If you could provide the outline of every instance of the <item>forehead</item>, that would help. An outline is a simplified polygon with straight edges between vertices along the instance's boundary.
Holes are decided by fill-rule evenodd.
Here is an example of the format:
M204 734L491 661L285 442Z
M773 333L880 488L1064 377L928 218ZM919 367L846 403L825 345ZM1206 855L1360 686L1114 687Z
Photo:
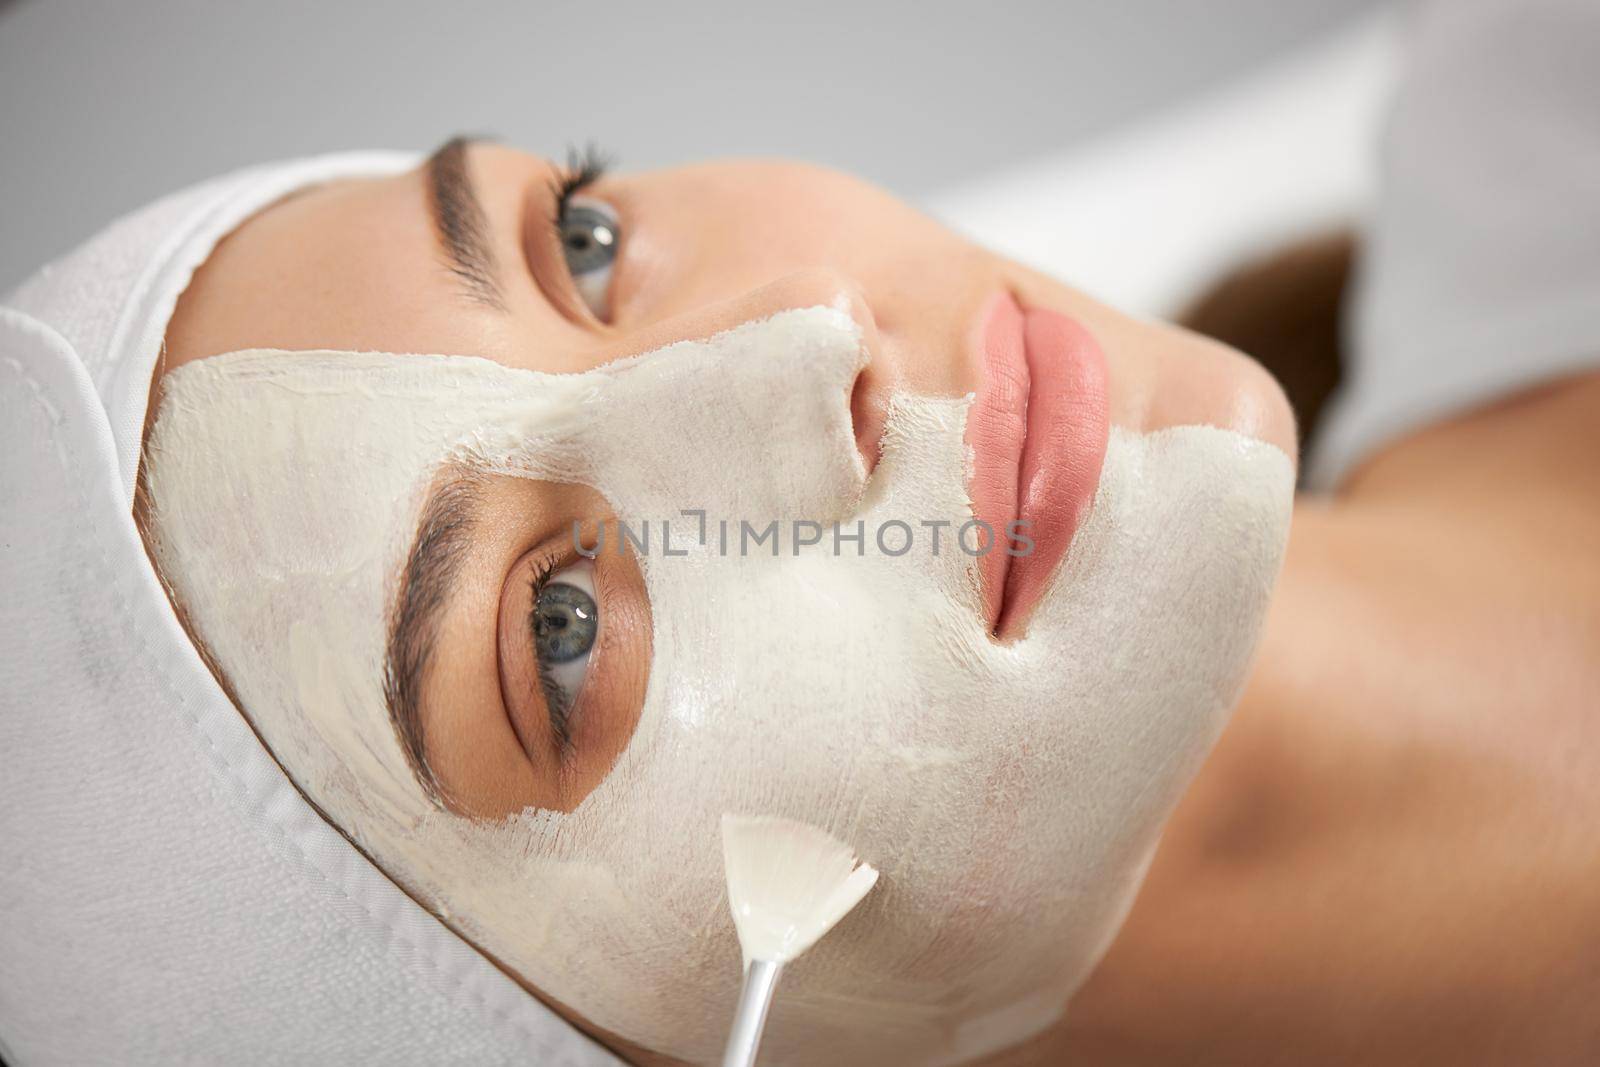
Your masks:
M546 316L519 314L514 319L462 301L434 233L425 173L419 168L390 177L341 181L301 192L256 214L220 243L184 293L168 327L165 372L197 359L243 349L376 351L476 355L531 369L546 369L528 355L561 350L564 339L546 335L554 326ZM518 222L529 177L548 169L543 162L519 155L514 175L509 153L496 153L475 166L498 256L513 270L523 264Z
M243 348L305 349L327 347L346 349L392 348L398 330L411 328L414 313L395 319L410 295L428 291L431 239L420 174L409 172L391 178L344 181L305 191L255 215L221 243L197 273L168 327L169 365Z

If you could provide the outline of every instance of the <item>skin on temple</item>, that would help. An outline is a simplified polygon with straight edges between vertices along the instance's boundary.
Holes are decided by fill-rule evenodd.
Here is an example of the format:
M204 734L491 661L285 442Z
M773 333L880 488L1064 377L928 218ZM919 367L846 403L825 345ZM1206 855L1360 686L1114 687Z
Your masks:
M1301 500L1255 671L1230 728L1176 813L1126 927L1058 1027L986 1063L1249 1063L1574 1062L1600 1049L1600 819L1600 467L1600 374L1554 384L1412 435L1371 458L1333 498ZM968 348L977 310L997 286L1074 316L1096 334L1111 364L1113 423L1141 428L1201 421L1256 434L1293 452L1295 431L1265 374L1220 346L1172 327L1141 323L957 238L883 193L832 172L776 163L723 163L597 181L585 191L619 215L624 245L604 320L593 315L540 251L555 167L501 147L455 145L416 173L313 189L262 213L221 244L178 305L160 373L192 360L245 347L475 354L547 372L573 372L800 304L846 300L870 315L874 359L851 405L865 450L892 388L957 396L979 385ZM444 755L439 763L458 786L493 771ZM597 746L590 777L602 775L625 736ZM464 718L451 727L469 752L473 725ZM658 1058L599 1035L638 1063Z

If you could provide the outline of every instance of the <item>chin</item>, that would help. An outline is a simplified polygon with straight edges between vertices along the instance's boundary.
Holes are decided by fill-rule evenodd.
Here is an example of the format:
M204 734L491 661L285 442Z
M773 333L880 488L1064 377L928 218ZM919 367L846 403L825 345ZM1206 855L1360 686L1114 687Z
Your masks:
M1180 330L1184 338L1183 346L1162 359L1163 378L1156 399L1141 428L1147 431L1182 425L1213 426L1274 445L1294 462L1298 461L1297 433L1294 415L1281 385L1261 364L1233 347Z
M1233 386L1231 400L1217 425L1276 446L1298 465L1297 427L1292 409L1281 385L1260 363L1232 348L1221 346L1230 365Z

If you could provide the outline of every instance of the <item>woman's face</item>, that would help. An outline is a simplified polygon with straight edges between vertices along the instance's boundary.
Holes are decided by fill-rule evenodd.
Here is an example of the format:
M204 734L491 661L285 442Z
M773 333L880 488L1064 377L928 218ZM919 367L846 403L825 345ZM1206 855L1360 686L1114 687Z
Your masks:
M790 309L826 304L848 310L864 336L869 360L854 382L849 408L856 445L868 470L876 461L890 397L898 392L951 397L974 394L1004 415L1008 387L992 353L996 319L1052 323L1058 311L1092 334L1104 359L1105 413L1112 425L1140 433L1187 424L1212 425L1260 438L1293 455L1293 425L1280 391L1258 366L1231 350L1177 328L1131 319L1067 287L974 246L880 190L835 172L789 163L738 160L624 177L573 171L501 146L455 141L414 171L386 179L350 181L308 191L261 213L227 239L199 272L169 327L164 373L200 358L241 349L334 350L475 355L515 368L569 375ZM434 629L414 740L432 787L460 811L497 815L533 806L570 811L603 779L631 738L649 675L651 610L635 562L613 551L587 564L568 551L574 519L591 531L618 519L592 490L549 482L503 477L476 487L473 536L443 624ZM976 562L985 622L1001 642L1022 636L1042 579L1008 585L1002 552ZM1034 516L1041 555L1059 561L1076 516L1045 498ZM977 508L987 495L1018 498L1017 476L985 477L987 449L967 427L978 470L968 489ZM592 632L527 634L530 617L583 630L583 601L561 587L580 588L603 620Z
M304 792L387 872L485 952L594 1027L691 1062L715 1058L740 975L717 838L723 815L774 815L810 823L847 842L881 873L871 894L788 972L763 1047L774 1062L938 1062L985 1053L1050 1025L1110 940L1171 809L1225 720L1245 673L1285 540L1293 486L1290 419L1275 384L1238 354L1172 328L1139 323L963 241L884 194L831 172L773 163L714 164L641 177L575 176L501 147L450 143L417 172L312 190L265 211L221 245L180 302L144 463L151 553L251 723Z

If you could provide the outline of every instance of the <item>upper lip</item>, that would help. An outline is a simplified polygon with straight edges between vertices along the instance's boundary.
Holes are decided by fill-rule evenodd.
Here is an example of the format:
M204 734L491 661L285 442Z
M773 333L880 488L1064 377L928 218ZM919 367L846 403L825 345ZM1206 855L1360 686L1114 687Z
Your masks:
M1008 291L991 298L977 326L976 344L983 380L969 414L967 438L974 457L969 489L975 517L994 531L990 551L977 559L985 622L999 638L1017 637L1063 556L1097 486L1108 431L1104 360L1093 340L1079 324L1055 311L1026 308ZM1033 547L1027 555L1011 556L1007 550L1013 521L1021 524Z

